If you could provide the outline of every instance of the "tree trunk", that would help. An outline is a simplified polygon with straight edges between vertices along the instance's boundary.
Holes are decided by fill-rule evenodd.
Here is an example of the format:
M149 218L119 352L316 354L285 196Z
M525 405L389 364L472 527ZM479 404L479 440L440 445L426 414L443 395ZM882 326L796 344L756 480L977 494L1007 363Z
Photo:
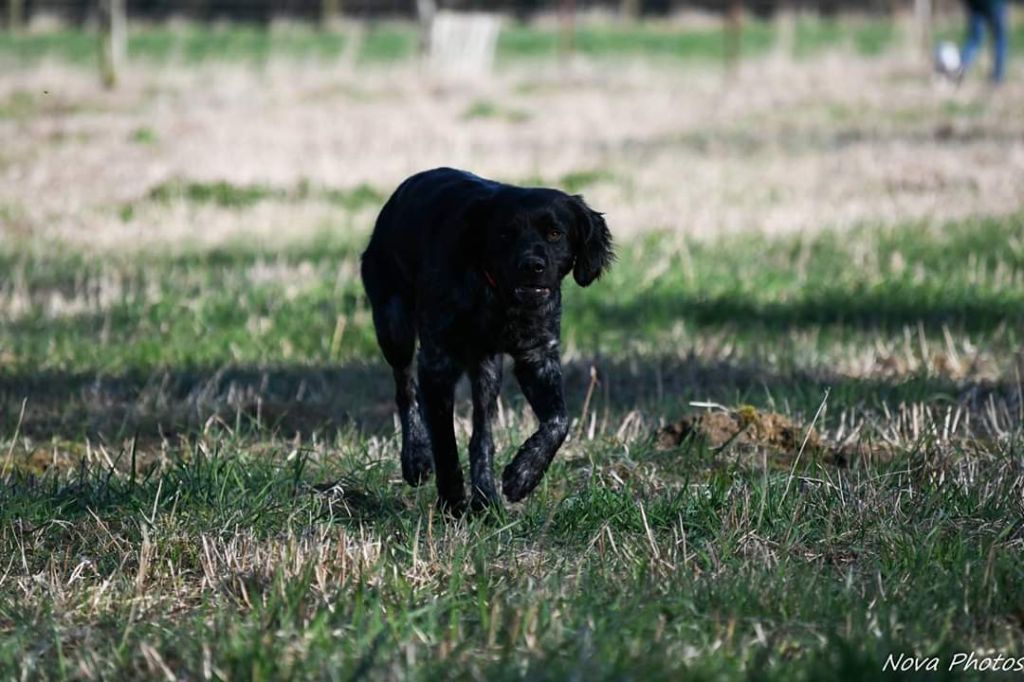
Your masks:
M735 71L739 63L742 45L742 26L743 4L741 0L730 0L724 19L724 53L725 64L728 71Z
M419 38L421 54L425 55L429 53L430 49L430 39L433 23L437 10L437 5L436 0L416 0L416 8L420 34Z
M919 45L926 59L931 60L932 44L932 0L915 0L914 7L915 22L917 27Z
M560 10L561 26L561 42L560 46L563 57L571 55L575 49L576 0L561 0Z
M630 21L636 21L639 17L641 13L641 0L620 0L620 14L623 19Z
M797 12L793 0L782 0L777 6L774 21L776 33L776 54L784 58L793 58L796 52Z
M7 23L9 32L16 32L20 30L24 20L24 0L8 0L8 10Z
M99 7L100 29L100 73L103 84L106 88L115 88L125 60L127 43L125 0L100 0Z
M341 0L321 0L321 9L320 22L322 27L326 28L330 28L338 22L341 15Z

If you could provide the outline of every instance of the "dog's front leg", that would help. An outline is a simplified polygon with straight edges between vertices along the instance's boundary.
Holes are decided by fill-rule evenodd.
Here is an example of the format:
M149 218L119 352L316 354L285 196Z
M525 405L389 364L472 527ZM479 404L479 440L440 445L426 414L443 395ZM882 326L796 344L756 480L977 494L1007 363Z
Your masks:
M503 491L507 499L512 502L520 501L533 490L540 481L557 451L567 436L569 424L564 401L561 369L557 345L539 353L525 355L515 359L515 374L525 396L540 423L538 429L520 448L513 461L504 469L502 477Z
M418 363L419 386L421 395L421 409L430 439L433 455L439 507L453 513L461 513L465 506L465 492L462 472L459 463L453 420L454 387L461 373L446 354L421 348Z

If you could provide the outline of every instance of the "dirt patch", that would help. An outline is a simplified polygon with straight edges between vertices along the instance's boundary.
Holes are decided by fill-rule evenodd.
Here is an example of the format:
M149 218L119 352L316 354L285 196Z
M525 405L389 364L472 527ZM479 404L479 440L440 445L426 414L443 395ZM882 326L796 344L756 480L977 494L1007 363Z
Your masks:
M755 452L767 451L772 454L771 461L777 464L790 465L801 451L806 460L842 467L848 466L855 460L866 461L884 457L886 453L862 443L835 443L822 436L814 427L799 423L782 414L762 411L748 405L733 408L687 415L659 429L655 435L655 447L660 450L668 450L678 447L690 439L696 439L716 451Z
M751 406L742 406L734 410L710 412L685 416L681 419L666 426L658 431L656 441L659 449L669 449L677 446L691 436L703 439L711 448L723 448L731 443L765 446L781 450L798 450L806 437L806 448L820 449L824 443L813 426L807 429L781 414L770 412L762 412Z
M752 406L744 405L734 409L728 408L686 415L655 432L655 447L660 450L670 450L683 444L689 439L696 439L715 451L748 452L770 452L771 462L785 466L791 465L802 450L804 461L822 463L840 467L852 466L855 462L867 463L890 459L893 454L891 444L881 440L866 442L862 440L836 442L824 436L812 425L801 424L782 414L762 411Z

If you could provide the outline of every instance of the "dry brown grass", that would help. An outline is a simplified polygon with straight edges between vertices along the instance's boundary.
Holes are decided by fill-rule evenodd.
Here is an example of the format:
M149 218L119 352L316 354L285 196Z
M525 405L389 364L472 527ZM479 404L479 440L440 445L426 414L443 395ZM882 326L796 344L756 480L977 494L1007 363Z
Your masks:
M459 87L436 84L415 65L355 67L341 63L273 61L260 70L240 65L137 67L127 73L122 90L112 94L100 91L91 73L51 63L0 73L0 100L29 92L36 110L28 118L0 120L2 235L25 234L104 249L187 243L216 244L230 239L293 240L323 229L367 229L375 212L368 208L349 216L321 200L298 204L269 200L243 211L177 202L152 208L141 202L131 221L119 219L119 210L171 178L291 187L305 180L315 186L351 187L365 182L385 193L409 173L443 163L510 180L539 180L557 185L572 173L597 172L583 188L592 203L608 213L619 237L663 229L702 237L750 229L770 233L842 228L853 224L1010 213L1020 209L1024 188L1024 86L1015 73L999 92L970 81L960 91L932 80L903 55L869 59L834 53L806 62L769 58L746 63L734 78L724 80L717 68L635 62L511 65L486 84ZM480 101L516 116L466 116ZM156 141L139 144L140 129Z

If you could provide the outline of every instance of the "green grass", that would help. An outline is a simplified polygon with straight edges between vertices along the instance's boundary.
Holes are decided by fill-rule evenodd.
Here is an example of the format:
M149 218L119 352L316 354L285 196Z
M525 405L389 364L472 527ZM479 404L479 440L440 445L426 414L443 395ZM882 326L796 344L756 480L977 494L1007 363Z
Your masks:
M155 145L159 140L157 133L149 127L144 126L134 129L130 135L129 139L133 142L140 145Z
M195 24L180 29L156 25L133 26L129 34L128 58L153 62L179 61L190 64L208 61L242 61L263 63L271 56L301 59L335 59L345 53L350 34L299 26L269 28L243 25L216 27ZM639 56L707 60L723 60L726 48L722 31L714 28L677 28L657 23L642 23L633 25L580 25L574 35L574 48L581 54L597 57ZM802 20L797 23L793 49L798 56L810 56L824 49L839 47L851 48L862 55L878 55L893 46L900 38L897 26L882 20L866 19L858 21ZM90 64L97 58L97 37L88 30L66 29L42 33L0 34L0 59L23 63L53 58L74 63ZM412 23L370 23L361 37L356 56L360 62L377 63L407 59L415 54L418 37ZM561 49L563 38L559 30L507 23L499 36L498 55L501 61L529 58L555 58ZM752 19L744 24L740 46L742 56L756 56L766 53L779 39L774 24ZM956 36L955 29L942 27L938 34L948 39ZM1024 24L1015 28L1015 36L1024 39Z
M0 120L4 119L23 120L27 119L35 113L38 109L38 104L36 98L32 93L24 91L13 91L4 101L0 102Z
M724 57L725 44L721 30L695 29L680 30L642 24L637 26L605 27L580 26L574 35L574 48L582 54L593 56L617 56L640 55L651 57L672 57L688 59L720 59ZM514 26L503 31L499 40L499 55L507 58L518 57L554 57L562 45L562 34L556 30L543 30L526 27ZM773 31L769 25L755 22L747 26L742 35L741 50L744 55L763 54L773 43Z
M243 243L215 250L95 256L10 242L0 247L0 303L15 313L0 328L0 557L0 678L187 678L412 679L877 679L889 653L950 658L955 652L983 650L1022 657L1024 582L1019 481L1024 473L1024 437L1014 360L1024 333L1024 223L1020 217L868 228L841 235L725 238L711 243L658 234L622 245L615 268L589 290L566 283L566 383L572 415L582 416L540 489L524 504L499 514L451 521L433 513L433 491L402 486L390 410L390 375L378 357L356 262L366 235L330 233L279 250ZM716 449L695 438L663 451L651 439L659 421L680 417L696 399L787 414L848 454L840 464L824 450L796 451L736 442ZM264 201L336 200L352 208L380 200L375 191L169 182L145 199L243 212ZM509 384L496 437L499 462L507 461L533 428L518 392ZM935 355L958 355L962 374L932 363ZM600 379L591 401L582 415L592 364ZM574 179L581 186L609 178L581 170Z
M256 26L237 25L214 27L196 24L183 28L169 28L162 26L137 26L129 32L128 59L159 62L171 60L195 63L213 60L265 62L271 55L303 59L331 59L339 57L346 46L347 36L343 33L316 30L308 27L292 27L273 30ZM30 62L45 58L54 58L77 63L94 61L98 50L96 35L86 30L66 29L47 33L0 34L0 56L22 62ZM364 37L359 56L364 61L388 61L409 57L415 49L416 33L410 26L382 24L371 26Z
M850 234L827 233L816 237L774 240L752 236L724 244L692 244L674 251L666 249L661 237L655 237L626 254L628 265L609 274L609 295L591 298L584 292L569 292L580 319L574 329L597 330L608 340L618 331L652 337L679 320L703 327L739 322L756 334L802 326L822 326L838 333L897 332L906 324L919 324L936 331L944 324L965 332L983 332L1008 324L1017 331L1024 322L1024 296L1020 287L1024 256L1018 247L1023 234L1021 220L979 221L950 225L938 233L921 225L927 236L916 235L914 225L891 230L865 228ZM643 273L665 273L661 277Z
M847 22L839 20L799 21L796 27L794 50L798 56L810 56L825 49L843 45L852 46L858 54L871 56L880 54L892 47L900 36L898 27L887 21L871 19L858 22Z
M290 188L276 187L262 184L238 185L222 181L212 182L186 182L174 180L154 186L147 195L150 201L162 203L178 200L196 204L207 204L234 209L250 207L262 201L273 200L291 202L299 202L315 199L323 200L351 211L379 206L385 198L380 191L366 184L362 184L350 189L322 188L313 187L307 182L301 182Z
M199 675L204 666L230 678L348 678L361 669L374 677L448 678L454 669L459 677L566 679L570 675L774 679L875 679L888 652L943 656L984 645L1019 656L1019 606L1023 597L1018 532L1003 522L1017 513L1011 479L1019 468L1020 446L1007 446L980 459L972 482L939 482L900 463L833 475L845 498L823 482L788 490L788 475L727 466L716 474L697 473L669 490L643 480L615 489L577 477L560 464L548 477L554 481L511 518L454 523L430 516L427 496L406 494L388 479L392 464L369 455L357 439L301 451L292 461L255 455L229 432L174 446L167 469L132 479L97 467L36 481L15 478L7 488L0 541L17 561L16 576L39 575L0 600L0 667L6 675L152 677L168 670ZM355 475L335 497L311 491L309 483ZM630 456L643 466L651 455L642 449ZM72 583L49 582L78 568ZM608 451L601 458L619 462L623 456ZM914 511L903 508L912 490Z
M956 22L954 23L943 23L936 27L935 34L935 40L947 40L956 43L961 43L964 39L966 31L966 23ZM1024 44L1024 22L1017 20L1011 22L1009 37L1010 45L1016 45Z
M529 120L530 114L522 109L506 108L486 99L479 99L471 103L462 116L464 120L483 119L489 119L512 123L521 123Z
M899 338L906 326L922 326L930 335L941 335L943 326L959 334L999 336L1008 348L1020 344L1024 315L1022 221L1012 220L971 220L939 229L921 224L887 229L864 228L852 234L773 239L751 236L710 244L656 235L631 244L601 284L600 293L566 286L566 337L587 352L619 354L634 337L655 345L683 326L695 330L727 330L747 341L813 327L822 347L836 339L860 340L873 334ZM142 254L99 261L69 252L0 251L0 265L24 286L17 294L28 303L18 320L0 330L10 367L66 370L153 371L161 367L285 361L298 357L317 364L344 358L376 358L369 315L356 274L363 236L325 233L306 244L296 244L281 253L248 246L168 257ZM300 201L321 196L349 209L373 205L381 195L370 187L341 190L173 182L155 187L149 201L181 200L239 210L265 200ZM105 287L117 293L115 304L55 318L46 309L55 294L74 300L77 290ZM339 357L331 356L331 339L339 315L347 320ZM575 192L603 176L581 172L563 181ZM282 273L263 281L256 271L270 266Z

